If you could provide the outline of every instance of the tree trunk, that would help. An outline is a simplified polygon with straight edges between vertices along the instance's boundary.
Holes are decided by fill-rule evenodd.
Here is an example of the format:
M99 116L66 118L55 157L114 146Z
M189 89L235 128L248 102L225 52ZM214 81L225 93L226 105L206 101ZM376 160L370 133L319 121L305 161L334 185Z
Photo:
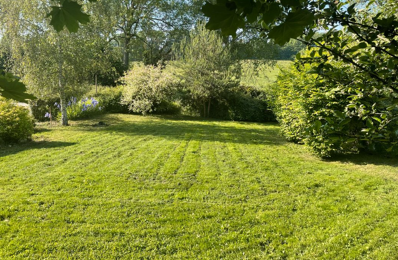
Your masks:
M204 101L203 106L203 117L206 118L206 101Z
M60 95L61 111L61 122L63 126L67 126L68 124L67 111L66 107L67 107L65 92L64 80L63 75L63 56L62 49L60 43L58 43L59 54L58 63L58 71L59 91Z
M207 114L209 118L210 116L210 110L211 104L211 100L209 97L208 105L208 109Z
M98 91L98 83L97 74L95 74L95 83L96 95Z
M123 50L123 62L126 69L128 69L129 65L130 48L129 44L130 42L130 40L127 36L125 39Z

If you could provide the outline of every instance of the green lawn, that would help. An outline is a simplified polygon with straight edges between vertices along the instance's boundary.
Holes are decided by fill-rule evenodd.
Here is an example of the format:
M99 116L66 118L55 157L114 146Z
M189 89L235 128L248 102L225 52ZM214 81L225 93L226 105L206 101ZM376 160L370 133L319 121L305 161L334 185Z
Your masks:
M183 120L123 115L107 115L96 120L72 122L72 126L63 128L40 125L32 143L0 148L0 259L269 259L396 259L398 254L398 163L396 159L384 159L368 156L351 156L332 161L323 161L311 155L305 147L286 142L278 133L279 127L274 124L261 124L218 121ZM101 120L110 125L105 127L92 127L94 123Z

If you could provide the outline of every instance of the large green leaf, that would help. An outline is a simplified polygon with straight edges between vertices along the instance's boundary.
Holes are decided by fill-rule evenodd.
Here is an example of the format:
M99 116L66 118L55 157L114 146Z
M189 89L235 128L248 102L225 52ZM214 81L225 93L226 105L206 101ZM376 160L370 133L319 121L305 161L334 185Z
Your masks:
M296 38L303 34L304 29L308 26L312 24L314 20L314 14L308 10L304 9L299 9L295 11L290 13L289 13L285 21L281 24L275 27L270 31L269 36L270 38L274 39L276 44L283 45L293 38Z
M290 6L297 7L301 5L300 2L300 0L282 0L280 1L283 6Z
M16 78L9 74L5 75L1 75L0 78L0 95L8 99L12 99L21 102L26 102L26 100L31 99L36 99L33 95L26 93L26 88L24 84L22 83Z
M88 23L90 16L82 12L81 7L83 6L72 0L64 0L61 6L52 6L52 11L48 15L51 19L50 26L51 24L58 33L65 27L71 32L77 32L79 27L79 23L84 24Z
M214 30L220 29L224 35L231 35L236 36L236 32L239 28L243 28L245 24L244 18L237 14L236 10L237 6L234 2L223 0L219 1L214 5L207 2L202 8L202 12L208 17L210 17L210 19L206 26L207 29Z
M268 24L274 22L275 19L279 17L279 16L282 12L282 9L278 3L271 3L267 5L268 9L263 13L263 21Z

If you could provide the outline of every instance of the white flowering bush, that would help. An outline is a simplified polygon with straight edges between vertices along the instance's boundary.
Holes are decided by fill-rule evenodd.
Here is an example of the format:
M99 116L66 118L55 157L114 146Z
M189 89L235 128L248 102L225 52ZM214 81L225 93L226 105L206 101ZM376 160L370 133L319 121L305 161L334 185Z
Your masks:
M148 114L146 113L156 112L159 105L166 102L171 102L176 84L175 78L167 70L160 66L153 66L135 65L126 75L123 80L125 86L122 97L122 103L128 105L130 111L137 113Z

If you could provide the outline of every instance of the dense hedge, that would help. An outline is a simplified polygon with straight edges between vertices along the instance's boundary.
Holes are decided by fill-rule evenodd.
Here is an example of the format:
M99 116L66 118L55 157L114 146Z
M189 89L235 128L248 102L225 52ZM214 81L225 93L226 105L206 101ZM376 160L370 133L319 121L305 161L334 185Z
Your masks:
M0 98L0 142L9 143L14 143L29 140L33 133L34 126L33 122L33 118L31 117L27 108L17 105L14 103Z
M236 88L229 91L224 94L224 99L220 101L216 100L213 103L213 108L211 111L210 116L214 118L224 119L238 121L261 122L271 122L276 120L274 114L267 104L265 92L260 90L257 90L251 87L244 86L240 86Z
M398 126L397 122L398 110L396 105L398 96L387 86L378 84L373 78L366 74L357 72L353 66L340 62L332 60L321 66L316 59L316 55L311 55L309 51L304 57L279 75L277 83L269 95L272 107L281 125L283 134L290 140L307 144L320 156L330 156L337 153L356 153L363 151L394 154L398 152Z

